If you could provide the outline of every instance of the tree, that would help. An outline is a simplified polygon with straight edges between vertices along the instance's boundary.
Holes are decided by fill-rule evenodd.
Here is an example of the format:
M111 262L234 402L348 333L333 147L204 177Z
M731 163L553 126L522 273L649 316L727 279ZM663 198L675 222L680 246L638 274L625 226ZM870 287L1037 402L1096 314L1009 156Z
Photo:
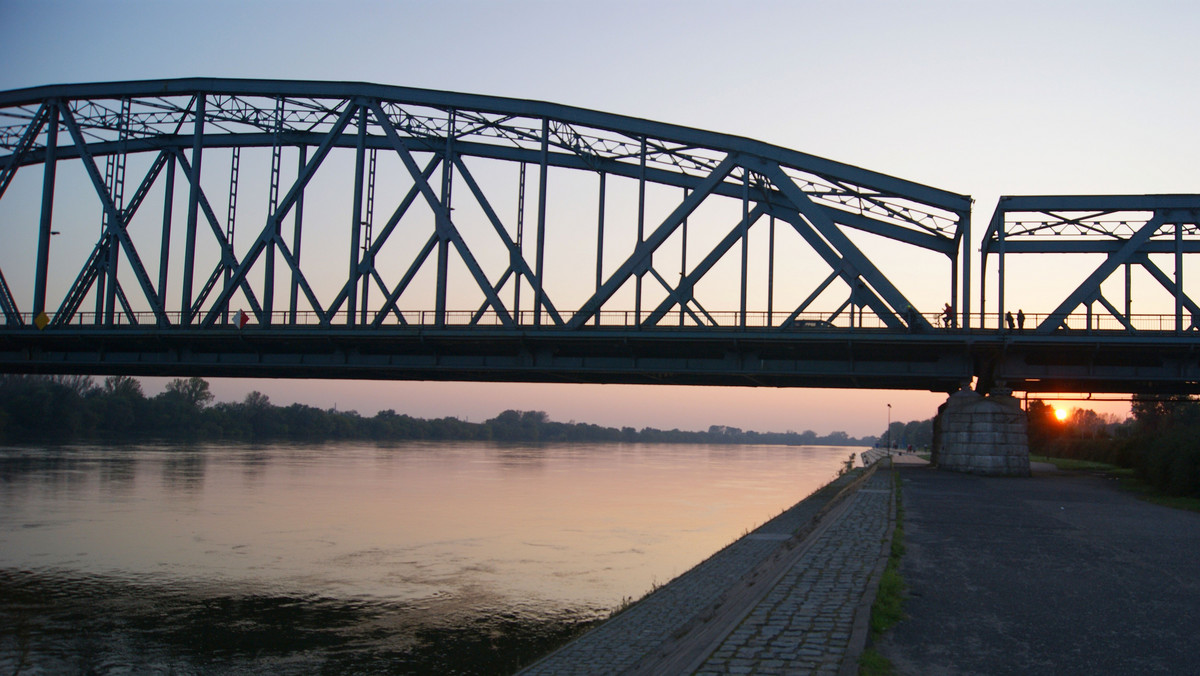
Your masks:
M119 375L106 377L103 383L103 392L107 395L128 398L144 398L144 394L140 382L129 376L122 376Z
M208 405L214 398L209 388L209 384L204 379L195 376L185 379L175 378L166 385L166 391L179 397L196 409L201 409Z
M1131 409L1133 418L1143 432L1157 432L1182 421L1195 421L1200 419L1200 402L1186 395L1175 395L1165 396L1134 394Z

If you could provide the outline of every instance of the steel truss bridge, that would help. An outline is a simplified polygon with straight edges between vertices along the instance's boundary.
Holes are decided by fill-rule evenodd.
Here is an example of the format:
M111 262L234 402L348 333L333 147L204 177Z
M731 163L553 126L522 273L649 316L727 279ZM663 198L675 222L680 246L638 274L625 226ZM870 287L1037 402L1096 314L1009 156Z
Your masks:
M357 83L184 79L41 87L0 93L0 372L696 384L953 390L968 382L1038 392L1200 392L1200 309L1187 293L1183 273L1200 247L1200 195L1003 197L981 240L978 283L971 282L971 198L750 139L542 102ZM1045 270L1084 265L1080 284L1060 298L1036 295L1046 308L1009 327L1005 268L1037 252ZM1153 314L1133 305L1134 275L1168 300ZM989 263L996 265L994 291L986 282Z

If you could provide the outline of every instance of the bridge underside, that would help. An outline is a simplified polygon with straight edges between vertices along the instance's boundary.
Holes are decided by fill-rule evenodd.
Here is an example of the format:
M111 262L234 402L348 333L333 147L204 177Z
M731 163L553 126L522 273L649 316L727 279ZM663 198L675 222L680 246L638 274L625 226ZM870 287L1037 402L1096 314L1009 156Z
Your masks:
M997 385L1024 392L1200 393L1200 355L1194 341L1163 336L1114 341L1112 336L1088 341L1085 336L1020 336L951 332L901 334L883 330L818 331L788 336L775 331L643 330L600 328L588 330L479 328L294 328L270 330L207 329L166 331L91 327L53 332L11 331L0 333L0 372L108 375L491 381L893 389L951 392L974 381L985 391Z

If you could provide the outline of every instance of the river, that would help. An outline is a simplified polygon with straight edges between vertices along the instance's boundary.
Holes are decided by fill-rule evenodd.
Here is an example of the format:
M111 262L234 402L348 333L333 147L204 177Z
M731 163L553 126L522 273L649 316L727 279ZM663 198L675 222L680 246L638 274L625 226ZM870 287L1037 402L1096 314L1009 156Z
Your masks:
M327 673L508 674L573 633L685 571L828 482L856 447L593 444L508 445L471 442L385 444L0 447L0 673Z

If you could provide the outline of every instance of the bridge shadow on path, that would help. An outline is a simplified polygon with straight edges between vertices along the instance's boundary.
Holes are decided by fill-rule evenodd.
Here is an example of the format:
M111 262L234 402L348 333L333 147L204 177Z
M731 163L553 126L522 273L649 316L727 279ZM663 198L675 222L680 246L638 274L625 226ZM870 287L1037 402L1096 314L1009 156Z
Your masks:
M1096 474L1063 472L1039 464L1030 479L990 478L938 471L926 466L900 465L906 550L901 569L908 591L904 618L875 646L903 674L1200 674L1200 583L1196 555L1200 548L1200 515L1147 503L1120 491L1112 480Z

